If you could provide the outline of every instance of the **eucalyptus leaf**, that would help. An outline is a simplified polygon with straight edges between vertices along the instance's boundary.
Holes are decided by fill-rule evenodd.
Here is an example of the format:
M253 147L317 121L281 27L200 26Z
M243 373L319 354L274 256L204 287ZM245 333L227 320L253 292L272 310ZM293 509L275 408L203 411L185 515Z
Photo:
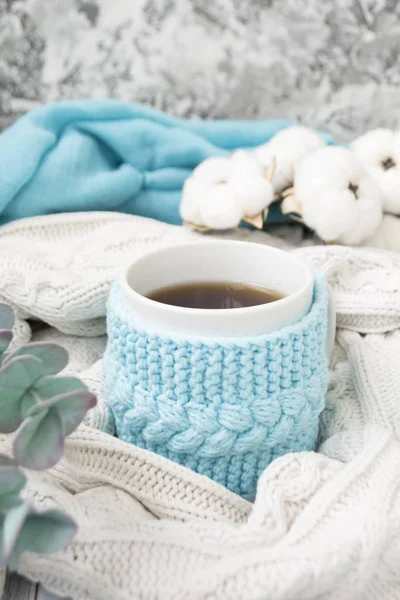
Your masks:
M20 400L20 413L22 420L26 419L32 406L41 400L37 395L33 386L31 389L26 390Z
M9 433L15 431L22 421L21 410L21 399L27 390L42 376L43 372L41 361L37 358L32 356L17 356L4 363L0 370L0 433Z
M0 511L5 511L17 505L21 502L19 495L26 482L26 478L22 472L14 465L4 465L0 467Z
M14 356L23 356L27 355L35 357L41 360L43 368L43 375L54 375L58 373L68 365L68 354L66 350L57 344L49 342L35 342L19 347L13 355Z
M30 414L30 409L35 405L45 400L51 399L60 395L73 391L87 391L87 388L82 381L74 377L46 376L48 377L43 377L36 381L33 387L25 392L24 396L21 399L20 408L20 412L23 419L27 418ZM40 405L44 407L46 405Z
M68 515L56 510L49 510L42 513L31 513L26 521L18 540L21 550L27 550L44 555L53 553L58 551L65 547L73 538L77 531L77 525Z
M36 512L29 502L25 502L10 511L3 520L3 534L2 555L3 563L8 565L11 570L16 570L21 556L24 551L28 551L41 554L49 554L59 551L69 543L75 535L77 530L77 525L71 518L57 510L50 510L40 513Z
M57 404L57 410L62 424L64 436L69 436L80 424L88 411L95 407L97 403L97 399L95 395L88 391L82 392L73 395L71 393L70 397L60 398Z
M38 415L45 409L49 411L56 412L60 420L63 435L67 436L75 430L79 426L88 410L94 407L97 401L95 395L87 390L77 390L65 394L61 394L32 406L29 412L30 416Z
M29 417L25 419L18 431L14 440L13 451L15 457L19 464L24 467L36 470L42 470L47 469L55 465L60 459L62 455L64 447L64 437L62 433L62 424L56 411L49 411L43 410L38 414Z
M2 536L1 536L0 559L0 563L9 566L13 571L18 567L18 558L19 558L13 556L17 540L21 532L28 514L32 511L32 506L26 501L10 510L3 516L1 525Z
M38 396L44 401L60 395L75 391L86 391L87 389L86 385L79 379L71 376L48 376L42 378L35 383L34 389Z
M11 330L4 329L0 329L0 354L4 353L8 347L12 339L13 335Z
M96 397L90 392L86 390L77 390L62 394L35 404L28 410L28 415L17 432L14 442L14 454L19 464L25 467L40 470L49 468L56 464L62 455L64 447L64 438L77 428L88 410L94 407L96 403Z
M15 320L14 313L12 309L8 304L0 303L0 329L5 330L10 330L13 328Z
M2 454L0 454L0 467L5 466L9 467L14 466L18 466L18 464L15 459Z

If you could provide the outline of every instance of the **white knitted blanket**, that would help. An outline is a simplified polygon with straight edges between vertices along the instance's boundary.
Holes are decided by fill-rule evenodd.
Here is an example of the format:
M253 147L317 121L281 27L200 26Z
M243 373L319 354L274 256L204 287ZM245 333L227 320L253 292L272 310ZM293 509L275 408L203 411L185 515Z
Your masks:
M140 218L114 214L93 213L29 219L0 229L0 297L17 308L16 344L30 339L32 318L43 320L49 326L33 326L33 339L54 339L66 346L71 355L70 371L78 373L99 396L99 404L84 424L68 439L65 458L51 472L31 474L27 493L40 508L59 505L79 522L78 536L65 550L48 557L25 553L19 571L58 594L78 600L199 600L398 600L400 596L400 256L389 252L338 247L312 247L296 250L312 265L324 269L333 288L338 314L337 342L331 364L331 380L326 409L321 419L321 445L317 453L288 454L272 463L261 476L254 506L215 483L167 460L111 437L112 428L101 390L102 374L101 359L105 344L105 302L110 285L124 264L148 249L195 235L185 230ZM0 437L0 451L7 451L10 439ZM274 244L283 246L282 240L272 239ZM259 239L272 242L265 233Z

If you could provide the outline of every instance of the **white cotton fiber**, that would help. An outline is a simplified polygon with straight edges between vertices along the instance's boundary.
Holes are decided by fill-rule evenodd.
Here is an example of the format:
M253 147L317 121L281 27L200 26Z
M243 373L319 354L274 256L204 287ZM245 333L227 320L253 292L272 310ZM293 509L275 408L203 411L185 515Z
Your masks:
M211 187L205 194L200 207L200 217L202 224L212 229L221 230L234 228L238 226L243 216L242 209L235 196L231 186L227 184L221 183Z
M183 221L199 225L205 225L201 222L200 207L202 199L203 198L207 188L204 188L194 177L189 177L185 182L183 187L180 208L180 214Z
M265 178L265 169L253 155L243 150L239 150L224 158L210 158L200 164L186 181L183 187L180 209L180 213L183 220L196 226L203 226L213 229L229 229L237 226L243 218L256 216L266 208L273 200L273 190L271 182Z
M243 150L236 150L230 157L230 176L249 177L260 176L264 176L265 168L257 159L253 154Z
M191 176L191 178L195 179L204 187L219 183L224 182L229 178L231 171L231 165L228 157L211 157L198 165L194 170Z
M382 188L384 196L383 201L383 208L384 212L396 214L400 214L400 133L382 128L370 131L353 141L350 146L351 149L368 171Z
M303 159L295 169L294 186L294 192L297 200L302 207L302 216L305 223L317 233L324 241L333 242L349 245L357 245L376 231L382 219L382 192L376 182L350 150L340 147L324 147Z
M300 126L294 126L280 131L267 143L257 148L254 152L257 159L266 167L270 167L275 157L276 163L276 169L272 181L275 192L279 192L293 184L294 166L302 159L306 156L325 146L324 140L316 133L312 130L308 128Z
M259 175L250 178L233 176L230 181L230 185L234 191L237 197L237 200L242 209L243 215L250 216L256 215L268 206L269 206L273 199L273 190L271 182L267 180Z

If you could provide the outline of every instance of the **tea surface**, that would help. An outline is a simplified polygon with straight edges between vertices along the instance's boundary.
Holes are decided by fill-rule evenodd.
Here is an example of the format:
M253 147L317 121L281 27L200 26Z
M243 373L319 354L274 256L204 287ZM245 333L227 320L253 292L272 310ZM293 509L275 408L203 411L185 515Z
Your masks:
M236 282L224 281L218 282L196 282L170 286L161 288L152 292L148 297L155 301L170 305L181 307L203 309L226 309L250 307L273 302L283 298L283 295L276 291L269 289Z

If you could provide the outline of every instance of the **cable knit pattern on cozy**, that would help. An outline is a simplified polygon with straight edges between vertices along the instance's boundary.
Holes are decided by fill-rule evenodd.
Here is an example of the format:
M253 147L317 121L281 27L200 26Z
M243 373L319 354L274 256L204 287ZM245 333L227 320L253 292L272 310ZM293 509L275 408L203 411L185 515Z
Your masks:
M82 426L67 440L65 458L49 472L30 472L26 493L39 509L58 506L75 518L80 526L76 539L64 550L48 557L25 553L19 571L62 596L82 600L400 600L400 418L399 405L400 375L400 257L394 253L329 246L296 250L313 267L323 270L331 284L336 301L339 330L330 366L331 376L320 428L322 444L316 452L291 453L273 461L260 476L254 505L217 483L163 457L113 437L93 426L112 431L113 423L102 391L101 355L105 339L92 337L105 331L105 302L111 283L117 278L122 266L147 249L181 240L188 232L144 219L122 215L92 214L62 215L22 221L0 229L0 295L18 309L17 334L21 344L30 334L27 317L40 318L58 329L35 331L32 339L52 338L68 346L72 366L99 396L99 406L88 414L87 426ZM11 436L0 436L0 452L10 452ZM260 232L253 237L280 246L281 241Z
M245 498L254 499L258 478L272 460L286 453L314 449L318 434L318 418L323 409L327 383L327 362L325 348L327 328L327 288L325 278L316 273L313 302L310 312L296 324L269 335L247 338L196 340L163 337L137 330L134 319L122 297L117 283L110 294L107 316L109 341L104 359L104 367L108 404L114 416L117 434L119 438L162 455L213 479Z

